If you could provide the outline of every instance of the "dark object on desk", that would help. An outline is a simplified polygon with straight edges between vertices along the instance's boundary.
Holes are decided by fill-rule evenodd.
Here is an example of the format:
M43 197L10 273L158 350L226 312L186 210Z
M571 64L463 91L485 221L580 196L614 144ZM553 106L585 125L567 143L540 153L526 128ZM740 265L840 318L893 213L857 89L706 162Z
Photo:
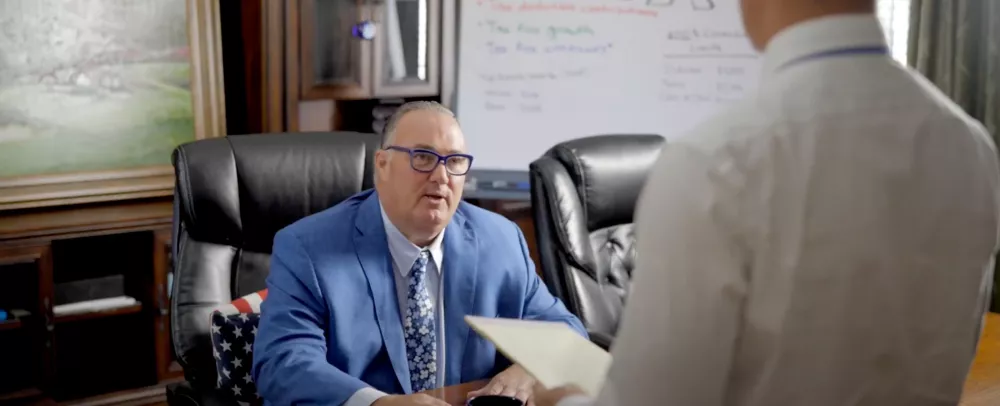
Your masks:
M469 199L491 199L511 201L530 201L530 187L529 174L525 171L521 171L478 169L474 167L466 177L466 183L462 198Z
M114 297L125 296L124 289L124 279L123 275L112 275L104 277L80 280L55 284L55 297L54 301L56 305L81 302Z
M484 395L482 396L478 396L468 400L467 406L523 406L524 402L514 397L494 395Z
M173 156L177 179L175 214L176 222L172 245L175 250L171 330L175 353L184 370L186 382L168 386L167 395L169 405L199 405L236 404L232 396L216 389L217 377L210 336L209 313L219 305L264 288L274 234L280 229L301 218L328 208L358 192L373 186L372 168L374 152L379 148L380 138L373 134L338 132L254 135L197 141L179 146Z
M657 135L604 135L577 139L558 144L530 165L531 195L541 267L542 278L552 294L562 300L571 311L579 317L590 334L592 342L606 349L611 347L625 305L635 265L633 214L639 194L665 140Z

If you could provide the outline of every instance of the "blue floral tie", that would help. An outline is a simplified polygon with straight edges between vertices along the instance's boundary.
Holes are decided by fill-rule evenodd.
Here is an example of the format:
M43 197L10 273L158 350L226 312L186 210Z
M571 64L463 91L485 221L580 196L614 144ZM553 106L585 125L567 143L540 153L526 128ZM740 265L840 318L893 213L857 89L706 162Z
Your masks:
M434 312L426 281L426 274L429 252L424 249L414 263L409 274L408 301L404 324L404 330L411 382L413 392L436 388L437 364L435 318Z

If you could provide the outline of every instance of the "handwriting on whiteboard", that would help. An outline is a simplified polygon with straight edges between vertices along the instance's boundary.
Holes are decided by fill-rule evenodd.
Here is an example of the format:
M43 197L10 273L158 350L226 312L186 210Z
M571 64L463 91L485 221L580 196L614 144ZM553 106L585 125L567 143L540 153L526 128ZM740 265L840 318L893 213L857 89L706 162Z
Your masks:
M579 69L568 69L560 71L540 71L513 73L482 73L479 75L480 79L488 83L501 82L519 82L542 81L552 81L566 78L570 79L584 77L588 73L586 69L581 68Z
M748 68L759 57L739 24L732 24L731 17L714 17L735 15L735 0L474 0L481 10L467 27L481 34L470 48L484 65L469 79L476 81L481 111L504 114L541 113L558 110L563 92L571 92L597 85L599 80L620 67L615 61L632 60L640 51L645 65L638 65L640 71L655 75L647 87L657 102L671 104L726 104L744 97L757 71ZM669 24L650 30L660 17L671 20ZM646 50L636 50L635 43L649 44ZM642 36L631 32L654 33L655 37ZM612 13L618 23L609 23Z
M539 90L539 83L582 78L587 77L588 71L584 68L573 69L538 71L530 71L515 73L500 72L479 74L479 79L488 84L483 93L485 111L497 113L509 112L532 113L542 113L545 100L543 92Z
M608 1L609 4L578 4L578 2L564 1L530 1L478 0L477 5L481 7L488 7L491 11L520 13L533 12L573 12L595 14L616 14L623 15L628 14L649 17L657 17L661 10L669 10L677 8L679 4L686 4L692 11L707 12L715 10L717 0L626 0Z
M689 0L691 8L698 11L710 11L716 9L715 0ZM662 7L672 7L678 2L675 0L645 0L647 6Z
M640 3L642 1L635 1L640 4L636 6L617 4L577 4L573 2L561 2L497 1L487 1L479 0L477 5L487 7L490 11L502 13L545 13L550 12L596 14L630 15L644 17L655 17L659 16L659 10Z
M665 36L666 43L664 53L665 58L711 57L716 58L757 58L758 54L753 49L744 31L737 29L691 28L670 29Z
M491 33L500 35L513 34L521 34L544 37L551 40L555 40L570 37L578 37L595 36L595 30L588 24L569 25L535 24L520 22L509 23L505 24L492 19L488 19L479 23L479 26L487 28Z
M741 27L720 28L710 27L676 27L667 30L664 36L662 55L663 66L659 100L664 103L693 104L728 104L743 98L748 90L746 83L754 82L747 68L760 56L753 48Z
M519 41L512 44L501 44L491 41L485 44L489 55L504 55L514 53L526 55L551 54L605 54L611 51L613 44L609 43L601 44L577 45L573 44L550 44L540 45L523 43Z
M560 54L608 54L612 49L614 45L606 40L595 39L597 31L589 25L585 24L564 25L542 24L520 21L500 22L494 19L488 19L477 24L483 29L488 30L497 41L489 41L484 44L488 55L506 55L510 54L529 55ZM592 41L588 43L565 43L557 41L573 41L575 40ZM522 38L516 41L504 42L500 41L508 37Z
M683 104L700 103L706 103L727 104L743 98L748 90L746 83L750 82L752 78L745 64L738 60L726 60L711 62L693 59L691 60L669 61L663 68L663 74L660 84L660 94L659 101L667 103L679 103Z

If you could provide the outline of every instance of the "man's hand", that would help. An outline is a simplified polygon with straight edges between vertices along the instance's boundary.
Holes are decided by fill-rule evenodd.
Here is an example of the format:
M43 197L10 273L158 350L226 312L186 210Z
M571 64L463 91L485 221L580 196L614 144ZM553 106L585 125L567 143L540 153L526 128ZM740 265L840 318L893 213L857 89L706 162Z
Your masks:
M479 390L468 393L467 397L470 398L477 396L490 395L511 396L525 402L526 406L534 406L532 390L536 380L522 368L518 365L513 365L495 376L486 386Z
M533 397L535 400L535 406L555 406L564 398L575 395L585 395L584 391L578 387L572 385L555 388L547 391L541 384L535 384L533 391Z
M371 406L451 406L442 400L428 395L424 393L416 393L409 395L390 395L382 397L373 402Z

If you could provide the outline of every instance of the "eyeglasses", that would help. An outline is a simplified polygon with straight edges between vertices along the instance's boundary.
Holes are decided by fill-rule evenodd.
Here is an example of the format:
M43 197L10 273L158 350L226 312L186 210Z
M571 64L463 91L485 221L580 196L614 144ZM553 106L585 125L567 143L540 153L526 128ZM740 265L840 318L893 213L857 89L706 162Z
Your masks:
M435 170L440 162L444 162L445 168L448 174L455 176L463 176L469 171L474 156L467 154L455 154L441 155L433 151L425 149L413 149L396 146L388 146L383 149L390 150L394 150L408 153L410 157L410 165L413 170L424 173L429 173Z

